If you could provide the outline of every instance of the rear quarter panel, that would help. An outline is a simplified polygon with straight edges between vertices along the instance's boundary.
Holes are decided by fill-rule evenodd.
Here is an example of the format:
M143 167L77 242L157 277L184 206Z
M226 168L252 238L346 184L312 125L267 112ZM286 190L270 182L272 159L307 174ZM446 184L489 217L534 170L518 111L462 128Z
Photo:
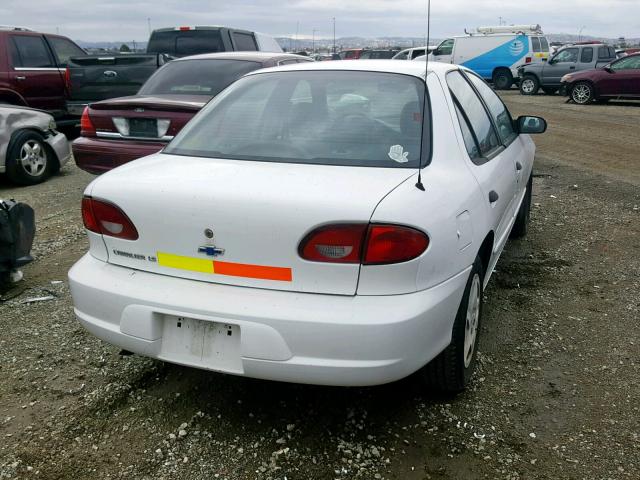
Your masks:
M410 178L384 198L374 212L371 221L375 223L394 223L411 226L426 232L431 241L425 253L417 259L401 264L382 266L361 266L358 295L399 294L422 290L435 286L460 273L471 266L486 234L487 217L478 184L466 164L461 150L462 138L457 136L457 119L453 118L447 96L439 78L434 74L429 74L429 85L433 123L433 155L431 164L422 170L423 192L415 186L417 175ZM461 222L461 218L471 220Z

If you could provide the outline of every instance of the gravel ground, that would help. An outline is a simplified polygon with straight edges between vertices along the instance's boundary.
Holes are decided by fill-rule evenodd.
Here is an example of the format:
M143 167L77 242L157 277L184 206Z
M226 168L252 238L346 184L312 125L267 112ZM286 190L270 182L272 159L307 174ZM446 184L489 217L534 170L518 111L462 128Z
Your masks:
M509 243L488 289L477 374L470 389L458 397L441 397L422 390L414 378L383 387L350 389L293 385L253 380L185 368L135 356L120 356L119 350L92 337L74 320L66 276L67 269L87 248L79 213L80 192L92 177L71 165L44 185L18 189L0 181L0 197L15 197L31 204L37 211L36 261L25 269L25 281L2 295L0 311L0 478L87 479L463 479L640 479L640 191L640 107L622 104L585 107L564 104L562 97L523 97L510 91L503 96L515 114L538 113L550 120L549 133L536 139L539 144L530 235L526 239ZM44 301L31 301L39 297L54 297Z

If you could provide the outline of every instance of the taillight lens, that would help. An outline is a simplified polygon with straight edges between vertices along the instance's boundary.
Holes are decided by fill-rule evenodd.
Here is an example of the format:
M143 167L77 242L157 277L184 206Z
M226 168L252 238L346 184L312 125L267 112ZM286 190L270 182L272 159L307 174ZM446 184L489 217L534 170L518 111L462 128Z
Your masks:
M70 68L67 66L65 70L64 81L67 92L69 95L71 92L71 75Z
M429 244L429 238L425 233L412 228L398 225L366 224L334 224L320 227L314 230L303 239L299 247L299 254L305 260L329 263L339 263L373 265L391 264L405 262L419 257L427 248Z
M366 247L363 257L363 265L370 265L391 264L405 262L419 257L427 248L429 244L429 239L426 234L418 230L408 227L393 225L370 225L368 233Z
M96 136L96 130L93 124L89 114L89 108L88 106L84 108L80 123L81 131L81 135L87 137L92 137Z
M299 249L300 256L306 260L333 263L360 263L362 244L367 228L367 224L334 224L320 227L314 230L305 237L301 243Z
M82 200L82 215L85 228L95 233L128 240L137 240L139 237L137 230L131 221L121 209L113 204L102 200L98 200L90 197L84 197Z

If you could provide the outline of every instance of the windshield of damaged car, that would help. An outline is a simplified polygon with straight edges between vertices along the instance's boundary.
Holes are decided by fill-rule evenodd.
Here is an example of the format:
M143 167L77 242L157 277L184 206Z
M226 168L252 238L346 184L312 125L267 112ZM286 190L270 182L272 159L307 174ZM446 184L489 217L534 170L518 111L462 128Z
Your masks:
M423 111L425 87L424 81L412 76L388 73L348 71L288 71L252 75L241 79L207 105L178 135L163 152L171 154L230 159L354 166L391 167L418 167L422 149L428 152L428 142L423 142Z
M143 95L174 94L203 95L215 96L240 77L249 72L261 68L261 64L257 62L240 60L216 59L201 59L197 60L180 60L169 63L152 76L141 88L138 94Z

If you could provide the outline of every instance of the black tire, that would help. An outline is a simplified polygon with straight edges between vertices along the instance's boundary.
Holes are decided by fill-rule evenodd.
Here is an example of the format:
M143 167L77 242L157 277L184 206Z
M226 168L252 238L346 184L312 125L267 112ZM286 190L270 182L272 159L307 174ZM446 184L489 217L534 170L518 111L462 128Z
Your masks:
M42 135L34 131L28 130L23 130L15 134L10 144L7 152L6 169L7 175L12 182L22 185L34 185L45 181L51 174L54 169L55 160Z
M510 70L504 68L500 68L495 71L492 80L495 90L506 90L510 89L513 84L513 76Z
M559 90L558 88L550 87L542 87L542 90L548 95L555 95L558 91Z
M532 200L532 180L533 176L530 176L526 187L526 191L518 212L512 229L510 234L510 238L521 238L527 235L530 218L530 212Z
M536 95L540 87L538 78L534 75L525 75L520 83L519 89L522 95Z
M427 365L422 369L422 374L427 386L441 392L450 394L462 392L469 383L475 369L480 329L482 321L483 299L483 288L484 268L478 255L473 264L453 326L451 343L448 347ZM472 342L465 349L465 332L467 332L470 303L475 305L473 310L477 312L475 320L475 332Z
M594 89L592 84L588 82L579 82L572 86L570 94L572 100L577 104L581 105L585 105L590 103L594 100L595 94Z

